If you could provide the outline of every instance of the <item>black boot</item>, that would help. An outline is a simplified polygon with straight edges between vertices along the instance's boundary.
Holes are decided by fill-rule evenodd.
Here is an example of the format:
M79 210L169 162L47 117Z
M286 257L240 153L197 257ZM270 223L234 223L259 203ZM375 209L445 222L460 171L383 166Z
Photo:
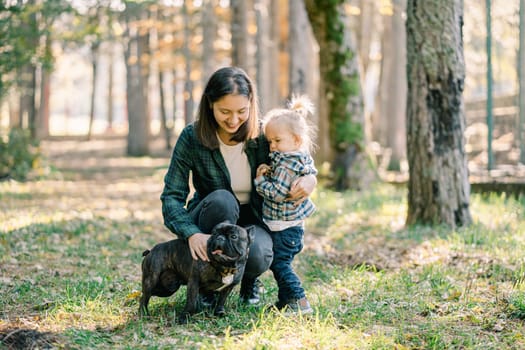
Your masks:
M262 285L258 278L248 278L244 277L241 283L240 294L241 299L245 304L252 305L257 305L260 301L260 289Z

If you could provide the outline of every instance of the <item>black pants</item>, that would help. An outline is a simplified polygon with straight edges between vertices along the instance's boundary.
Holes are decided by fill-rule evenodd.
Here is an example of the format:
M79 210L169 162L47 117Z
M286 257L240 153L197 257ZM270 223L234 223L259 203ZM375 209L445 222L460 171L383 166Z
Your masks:
M272 240L270 234L262 227L256 224L256 220L247 205L239 206L238 202L232 193L226 190L216 190L204 198L190 213L193 220L203 233L210 233L213 227L217 224L226 221L237 224L244 227L253 226L254 231L254 241L251 245L248 260L245 269L243 280L253 280L269 269L273 258Z

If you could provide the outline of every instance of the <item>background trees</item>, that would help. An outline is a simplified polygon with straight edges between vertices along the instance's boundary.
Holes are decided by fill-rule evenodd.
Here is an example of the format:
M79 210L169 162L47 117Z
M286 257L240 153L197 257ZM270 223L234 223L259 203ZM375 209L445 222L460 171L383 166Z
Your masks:
M407 145L409 166L410 170L407 223L445 223L452 226L469 224L471 220L469 208L470 194L463 134L465 126L463 95L465 75L462 39L463 13L463 0L441 0L420 2L409 0L407 10L407 71L408 91L407 114L408 140Z

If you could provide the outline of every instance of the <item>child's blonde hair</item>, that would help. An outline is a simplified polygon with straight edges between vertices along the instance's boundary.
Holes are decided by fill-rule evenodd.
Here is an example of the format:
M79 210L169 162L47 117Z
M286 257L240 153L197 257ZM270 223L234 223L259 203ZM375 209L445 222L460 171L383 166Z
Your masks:
M313 104L309 98L305 95L293 95L286 108L278 108L270 110L265 116L263 120L263 129L266 133L266 128L269 123L277 122L284 126L294 135L298 136L301 140L301 149L310 153L312 153L317 147L314 142L317 130L315 126L308 118L313 114L315 109Z

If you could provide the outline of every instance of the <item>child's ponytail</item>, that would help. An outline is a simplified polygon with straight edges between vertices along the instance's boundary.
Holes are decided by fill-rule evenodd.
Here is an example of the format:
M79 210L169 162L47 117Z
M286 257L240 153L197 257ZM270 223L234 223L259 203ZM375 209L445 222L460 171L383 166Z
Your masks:
M308 96L304 95L293 95L288 105L288 109L295 111L299 114L304 118L308 118L309 115L313 115L315 108L313 103Z

